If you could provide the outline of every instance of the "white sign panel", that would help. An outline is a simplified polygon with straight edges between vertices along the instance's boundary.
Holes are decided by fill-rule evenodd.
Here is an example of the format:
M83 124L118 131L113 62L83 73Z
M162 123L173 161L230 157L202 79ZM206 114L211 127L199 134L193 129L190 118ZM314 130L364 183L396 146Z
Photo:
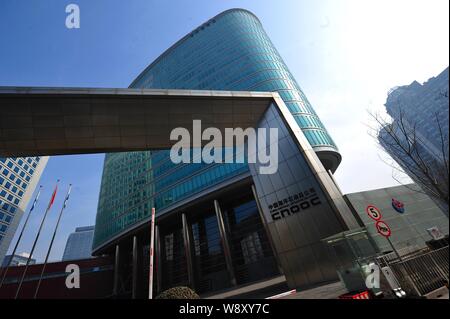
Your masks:
M431 236L432 236L434 240L438 240L444 238L445 236L439 229L437 226L435 226L428 229L427 230L430 235Z

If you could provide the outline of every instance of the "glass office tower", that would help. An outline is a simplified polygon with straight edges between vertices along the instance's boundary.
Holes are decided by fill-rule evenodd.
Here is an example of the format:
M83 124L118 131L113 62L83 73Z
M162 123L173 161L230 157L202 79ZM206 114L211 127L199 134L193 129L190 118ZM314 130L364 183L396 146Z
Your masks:
M65 248L62 259L62 261L82 259L86 259L91 258L91 254L92 244L94 232L94 226L86 226L84 227L77 227L74 232L70 234L67 240Z
M316 151L326 167L334 171L340 163L340 157L335 144L304 94L266 33L257 17L246 10L236 9L223 12L209 21L200 26L171 47L142 72L130 87L137 88L187 89L204 90L249 91L275 91L279 93L309 141Z
M448 201L448 180L446 175L449 155L448 143L449 137L449 101L448 97L449 83L449 68L447 68L438 75L421 84L415 81L408 85L395 88L390 91L385 105L387 113L392 117L392 123L380 131L379 139L380 143L386 151L402 168L437 204L448 217L449 206ZM388 133L390 129L405 147L412 143L406 139L402 129L407 131L411 139L415 136L415 150L413 154L414 160L404 152ZM441 195L433 185L434 179L438 181L439 191L447 196ZM424 172L427 167L428 175L433 177L430 183Z
M224 12L209 20L177 42L144 70L129 87L134 88L247 91L275 91L279 93L305 135L326 168L334 172L341 159L336 146L322 123L265 32L258 18L250 12L242 9L233 9ZM172 164L168 150L160 151L106 154L95 231L93 250L98 253L112 242L148 220L151 208L155 206L158 217L172 212L187 202L200 202L210 192L226 188L250 177L248 164ZM229 225L232 244L239 253L235 260L237 272L245 273L245 279L237 282L251 281L249 277L255 275L254 280L274 272L273 254L259 219L257 207L251 192L239 191L230 196L222 209ZM188 216L194 244L194 256L198 281L202 283L209 282L209 288L201 285L204 291L218 289L225 285L218 279L225 263L213 207L207 205ZM162 266L165 271L162 280L165 287L185 282L187 276L183 248L183 237L181 221L166 227L161 227ZM241 269L240 265L263 264L264 257L268 257L266 273L263 267L245 267Z

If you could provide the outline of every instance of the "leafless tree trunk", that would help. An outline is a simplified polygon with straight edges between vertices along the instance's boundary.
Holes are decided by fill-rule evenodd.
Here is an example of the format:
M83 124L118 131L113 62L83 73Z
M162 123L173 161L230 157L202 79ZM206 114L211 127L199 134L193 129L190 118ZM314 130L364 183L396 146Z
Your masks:
M394 122L387 120L378 115L371 114L377 123L375 128L372 128L373 132L379 143L387 152L400 166L412 180L416 182L423 192L432 198L444 212L448 218L449 196L449 152L448 135L443 131L441 121L436 113L435 119L440 139L439 143L439 147L432 145L420 136L415 123L408 123L405 119L404 114L401 109ZM396 170L400 169L393 163L387 163Z

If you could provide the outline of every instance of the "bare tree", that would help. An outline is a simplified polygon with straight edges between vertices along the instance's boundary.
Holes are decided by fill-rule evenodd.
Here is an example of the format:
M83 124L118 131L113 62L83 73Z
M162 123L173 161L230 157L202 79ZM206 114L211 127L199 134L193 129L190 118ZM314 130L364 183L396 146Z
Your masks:
M433 199L448 217L449 197L449 151L448 137L443 130L441 120L437 114L435 114L436 127L440 137L438 146L432 144L420 135L415 123L409 123L405 118L403 111L400 109L396 117L395 121L389 121L379 115L370 114L376 122L376 127L372 128L372 135L376 138L379 143L404 171L421 189L411 188L415 191L422 191ZM386 162L395 170L399 170L399 167L393 163ZM403 183L393 175L393 176L401 185Z

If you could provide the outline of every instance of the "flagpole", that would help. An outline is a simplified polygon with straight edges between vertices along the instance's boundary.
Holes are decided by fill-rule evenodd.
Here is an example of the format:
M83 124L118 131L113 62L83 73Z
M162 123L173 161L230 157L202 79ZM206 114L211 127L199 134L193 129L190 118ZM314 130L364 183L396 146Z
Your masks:
M2 287L8 271L17 249L20 242L25 229L32 212L34 209L37 202L39 198L42 187L42 185L40 185L39 190L34 200L27 217L25 221L17 241L14 248L10 259L8 262L4 272L2 276L2 279L0 283L0 288Z
M16 292L15 299L17 299L19 295L22 284L24 279L31 259L38 240L41 231L47 215L53 203L57 190L59 181L58 179L56 186L46 210L42 220L37 234L33 244L32 249L27 260L23 274L20 281Z
M149 299L153 299L153 270L154 250L154 241L155 215L155 208L152 208L151 221L151 227L150 252L150 256L149 277Z
M38 293L41 283L45 270L52 247L55 238L59 225L63 212L66 207L67 202L69 198L72 185L70 183L68 191L66 196L56 224L50 244L47 253L42 269L40 277L35 291L34 298L35 300L37 297Z

